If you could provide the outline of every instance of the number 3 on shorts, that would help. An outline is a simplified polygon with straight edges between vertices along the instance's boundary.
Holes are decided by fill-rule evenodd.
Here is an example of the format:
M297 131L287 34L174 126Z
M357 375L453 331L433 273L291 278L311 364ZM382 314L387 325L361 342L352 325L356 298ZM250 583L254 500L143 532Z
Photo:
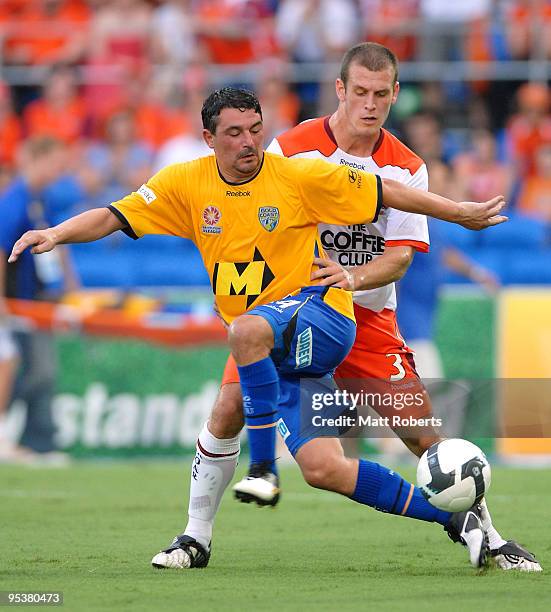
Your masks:
M397 369L397 373L390 375L390 381L396 381L401 380L406 376L406 372L402 364L402 356L399 354L391 353L386 355L386 357L393 357L394 359L393 367Z

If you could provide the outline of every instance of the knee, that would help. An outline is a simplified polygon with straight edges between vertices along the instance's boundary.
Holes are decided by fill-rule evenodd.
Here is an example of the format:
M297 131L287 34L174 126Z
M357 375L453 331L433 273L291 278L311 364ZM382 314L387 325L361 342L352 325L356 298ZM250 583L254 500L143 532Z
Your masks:
M268 322L261 317L252 315L242 315L234 320L229 328L228 337L231 350L237 362L253 360L267 356L273 347L273 332Z
M341 468L340 462L324 462L310 464L302 467L303 476L307 484L315 488L339 492L339 484Z
M229 327L229 342L231 347L238 347L253 344L265 343L268 335L267 331L271 329L268 323L262 317L250 315L243 315L236 318Z

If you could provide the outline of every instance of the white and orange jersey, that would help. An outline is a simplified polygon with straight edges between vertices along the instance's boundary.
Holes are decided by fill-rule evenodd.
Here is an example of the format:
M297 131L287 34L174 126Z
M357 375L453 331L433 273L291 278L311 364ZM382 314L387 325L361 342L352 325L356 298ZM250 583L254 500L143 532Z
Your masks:
M320 158L336 164L348 166L353 171L362 170L399 181L411 187L428 190L428 175L425 163L398 139L385 129L381 129L381 135L372 155L368 157L359 157L346 153L338 147L329 125L329 116L306 121L282 134L272 141L267 150L287 157ZM320 225L319 230L321 241L325 251L331 259L347 267L366 264L384 252L385 246L409 245L422 252L429 252L429 238L426 216L383 208L375 223L349 226ZM377 312L386 309L396 310L396 286L392 283L382 288L354 292L354 303Z

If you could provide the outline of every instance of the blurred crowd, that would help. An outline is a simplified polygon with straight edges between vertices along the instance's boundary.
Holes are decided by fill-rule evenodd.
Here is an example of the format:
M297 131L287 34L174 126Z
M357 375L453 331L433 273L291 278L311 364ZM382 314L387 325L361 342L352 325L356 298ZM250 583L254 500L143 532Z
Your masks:
M393 48L401 62L465 60L471 62L550 58L551 1L539 0L463 0L459 3L445 3L438 0L28 0L4 0L0 4L0 60L4 68L4 81L0 81L0 191L16 176L23 141L49 136L64 144L66 157L62 175L48 187L54 221L82 209L106 204L131 191L162 166L209 153L201 137L200 108L204 96L224 78L228 84L243 84L257 90L263 106L267 140L304 119L335 110L334 74L321 76L312 68L339 62L344 50L360 40L374 40ZM507 195L512 210L548 223L551 219L551 93L546 81L402 82L400 96L387 125L428 162L432 190L454 198L482 200L498 192ZM213 73L212 66L226 65L225 69Z

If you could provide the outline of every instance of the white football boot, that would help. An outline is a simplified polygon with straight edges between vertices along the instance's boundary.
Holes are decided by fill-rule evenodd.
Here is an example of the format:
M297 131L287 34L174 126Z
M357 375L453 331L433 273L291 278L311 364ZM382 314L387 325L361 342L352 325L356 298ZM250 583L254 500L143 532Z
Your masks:
M248 474L240 481L235 484L232 488L236 499L244 503L256 502L260 506L274 506L278 503L280 495L279 483L279 479L277 475L269 471L268 465L262 462L257 464L251 464Z
M211 550L210 545L207 550L198 542L193 538L184 534L175 537L169 547L155 555L151 562L154 567L160 569L180 569L203 568L207 566L210 558Z
M486 568L489 564L489 546L487 534L483 527L481 517L481 509L479 505L475 504L468 511L453 513L449 522L444 528L451 539L455 542L459 542L468 548L470 562L473 567L478 568Z
M491 548L490 553L497 567L503 570L513 570L529 572L539 572L543 571L542 567L533 554L531 553L514 540L510 540L497 548ZM486 505L485 500L480 503L481 509L481 519L484 530L488 531L492 526L491 517Z

